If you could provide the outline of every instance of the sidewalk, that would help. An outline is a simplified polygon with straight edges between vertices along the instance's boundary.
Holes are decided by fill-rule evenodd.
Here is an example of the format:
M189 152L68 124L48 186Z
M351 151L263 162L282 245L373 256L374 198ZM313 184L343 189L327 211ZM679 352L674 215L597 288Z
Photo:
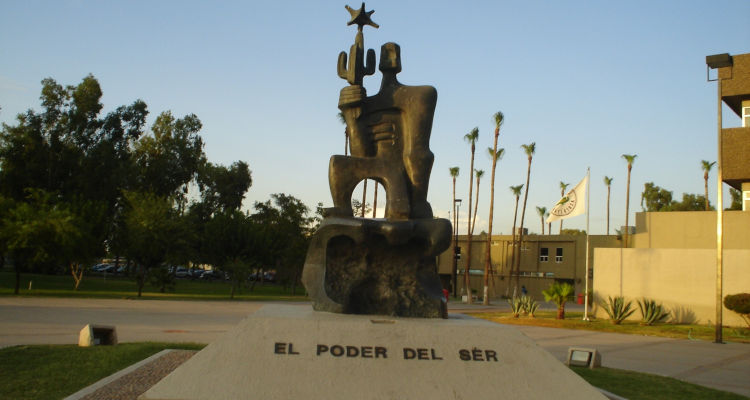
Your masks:
M78 331L87 323L116 325L119 339L123 342L152 341L209 343L258 309L264 303L183 301L148 301L91 299L19 298L0 298L0 347L21 344L43 344L77 343ZM595 348L601 353L603 366L666 376L750 397L750 345L737 343L717 344L706 341L696 341L632 335L528 326L514 326L561 361L565 361L568 347L575 346ZM509 309L507 304L498 301L492 305L449 303L449 313L491 312ZM566 308L571 311L582 311L582 305L571 305ZM552 309L549 304L543 304L544 309Z
M540 346L564 362L567 356L568 348L573 346L598 349L602 356L602 365L606 367L647 373L674 378L704 386L735 393L750 397L750 345L738 343L717 344L709 341L675 339L624 334L530 326L512 325L536 342ZM491 305L450 303L448 311L465 313L480 312L507 311L509 307L499 302L495 302L499 304ZM572 304L565 307L569 311L583 311L583 305Z

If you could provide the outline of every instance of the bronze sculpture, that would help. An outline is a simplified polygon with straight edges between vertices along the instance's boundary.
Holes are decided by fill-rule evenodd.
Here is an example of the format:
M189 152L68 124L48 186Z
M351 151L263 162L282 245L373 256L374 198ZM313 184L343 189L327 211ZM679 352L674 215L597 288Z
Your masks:
M303 282L314 302L315 309L336 312L427 317L446 317L446 305L436 271L434 258L449 246L451 232L450 221L434 218L426 196L434 156L428 147L438 92L432 86L409 86L401 84L396 77L401 70L400 47L394 43L385 43L381 48L379 68L383 76L379 93L367 98L362 78L374 74L375 52L369 48L365 61L363 26L379 27L370 18L373 11L366 12L364 2L359 10L346 7L352 17L348 25L356 24L358 28L350 53L341 52L338 59L338 75L350 84L340 92L339 105L350 134L351 156L333 155L329 165L329 183L334 205L324 211L325 218L312 240L303 272ZM363 179L373 179L382 184L387 194L385 220L367 220L353 217L351 198L356 185Z

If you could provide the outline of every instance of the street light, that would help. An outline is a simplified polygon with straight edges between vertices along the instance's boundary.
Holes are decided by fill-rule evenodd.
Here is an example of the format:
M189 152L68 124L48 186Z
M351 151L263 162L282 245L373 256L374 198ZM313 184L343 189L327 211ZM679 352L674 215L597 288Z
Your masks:
M723 343L722 336L722 330L723 318L722 314L723 274L723 206L722 145L721 141L722 125L722 97L721 76L719 73L716 78L718 90L717 108L718 122L717 129L718 133L717 186L717 220L716 224L717 240L716 304L715 343ZM733 66L732 57L727 53L712 55L706 57L707 71L707 81L713 81L708 74L710 69L729 67Z
M457 297L457 264L459 255L458 236L458 209L463 199L454 199L454 222L453 226L454 234L454 244L453 248L454 252L453 257L453 272L452 276L453 286L453 294L454 298Z

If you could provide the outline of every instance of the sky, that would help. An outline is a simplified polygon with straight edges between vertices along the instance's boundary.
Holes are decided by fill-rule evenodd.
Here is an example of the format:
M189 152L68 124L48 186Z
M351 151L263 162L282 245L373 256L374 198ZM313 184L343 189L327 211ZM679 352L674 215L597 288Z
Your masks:
M506 151L496 170L494 233L511 233L515 200L508 187L525 183L528 160L520 145L535 142L525 223L531 233L542 231L536 206L551 208L560 199L560 181L576 185L590 166L590 234L606 234L606 176L612 177L610 230L625 224L626 163L621 154L637 154L631 177L630 222L633 226L645 182L652 182L673 192L678 201L684 193L704 193L700 160L717 160L716 82L707 82L705 55L750 53L750 0L581 1L378 1L365 3L379 29L364 27L365 46L378 53L383 42L400 44L403 69L398 78L405 85L433 85L439 93L429 145L435 156L428 198L436 216L447 217L453 200L449 167L460 167L456 196L461 198L459 233L466 233L470 148L463 136L477 126L480 132L475 168L486 171L480 185L476 233L487 229L491 164L486 149L492 146L494 127L493 114L500 110L505 116L498 145ZM211 162L227 165L241 159L249 164L254 179L243 206L248 209L276 192L294 195L314 210L316 204L332 205L327 179L328 160L332 154L343 154L344 130L337 118L339 90L348 84L336 74L337 53L349 50L356 32L342 1L172 1L2 0L0 20L0 123L15 124L15 116L30 108L39 110L40 80L49 77L64 85L75 85L92 73L102 86L104 113L142 98L150 107L149 126L160 112L169 110L178 117L193 113L202 120L206 155ZM380 84L379 71L364 80L369 96L376 93ZM586 229L585 216L565 219L564 228ZM724 126L739 126L741 119L724 107ZM715 168L709 180L709 200L716 201ZM383 207L385 194L381 188L377 207ZM372 202L372 181L368 186L368 202Z

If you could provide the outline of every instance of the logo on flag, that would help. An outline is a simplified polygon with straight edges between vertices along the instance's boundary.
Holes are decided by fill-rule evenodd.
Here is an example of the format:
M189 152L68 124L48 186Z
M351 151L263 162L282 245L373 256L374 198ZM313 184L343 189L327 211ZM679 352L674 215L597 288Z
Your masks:
M585 199L586 187L588 183L588 175L563 197L558 202L550 211L549 216L546 221L548 223L582 214L585 212Z

